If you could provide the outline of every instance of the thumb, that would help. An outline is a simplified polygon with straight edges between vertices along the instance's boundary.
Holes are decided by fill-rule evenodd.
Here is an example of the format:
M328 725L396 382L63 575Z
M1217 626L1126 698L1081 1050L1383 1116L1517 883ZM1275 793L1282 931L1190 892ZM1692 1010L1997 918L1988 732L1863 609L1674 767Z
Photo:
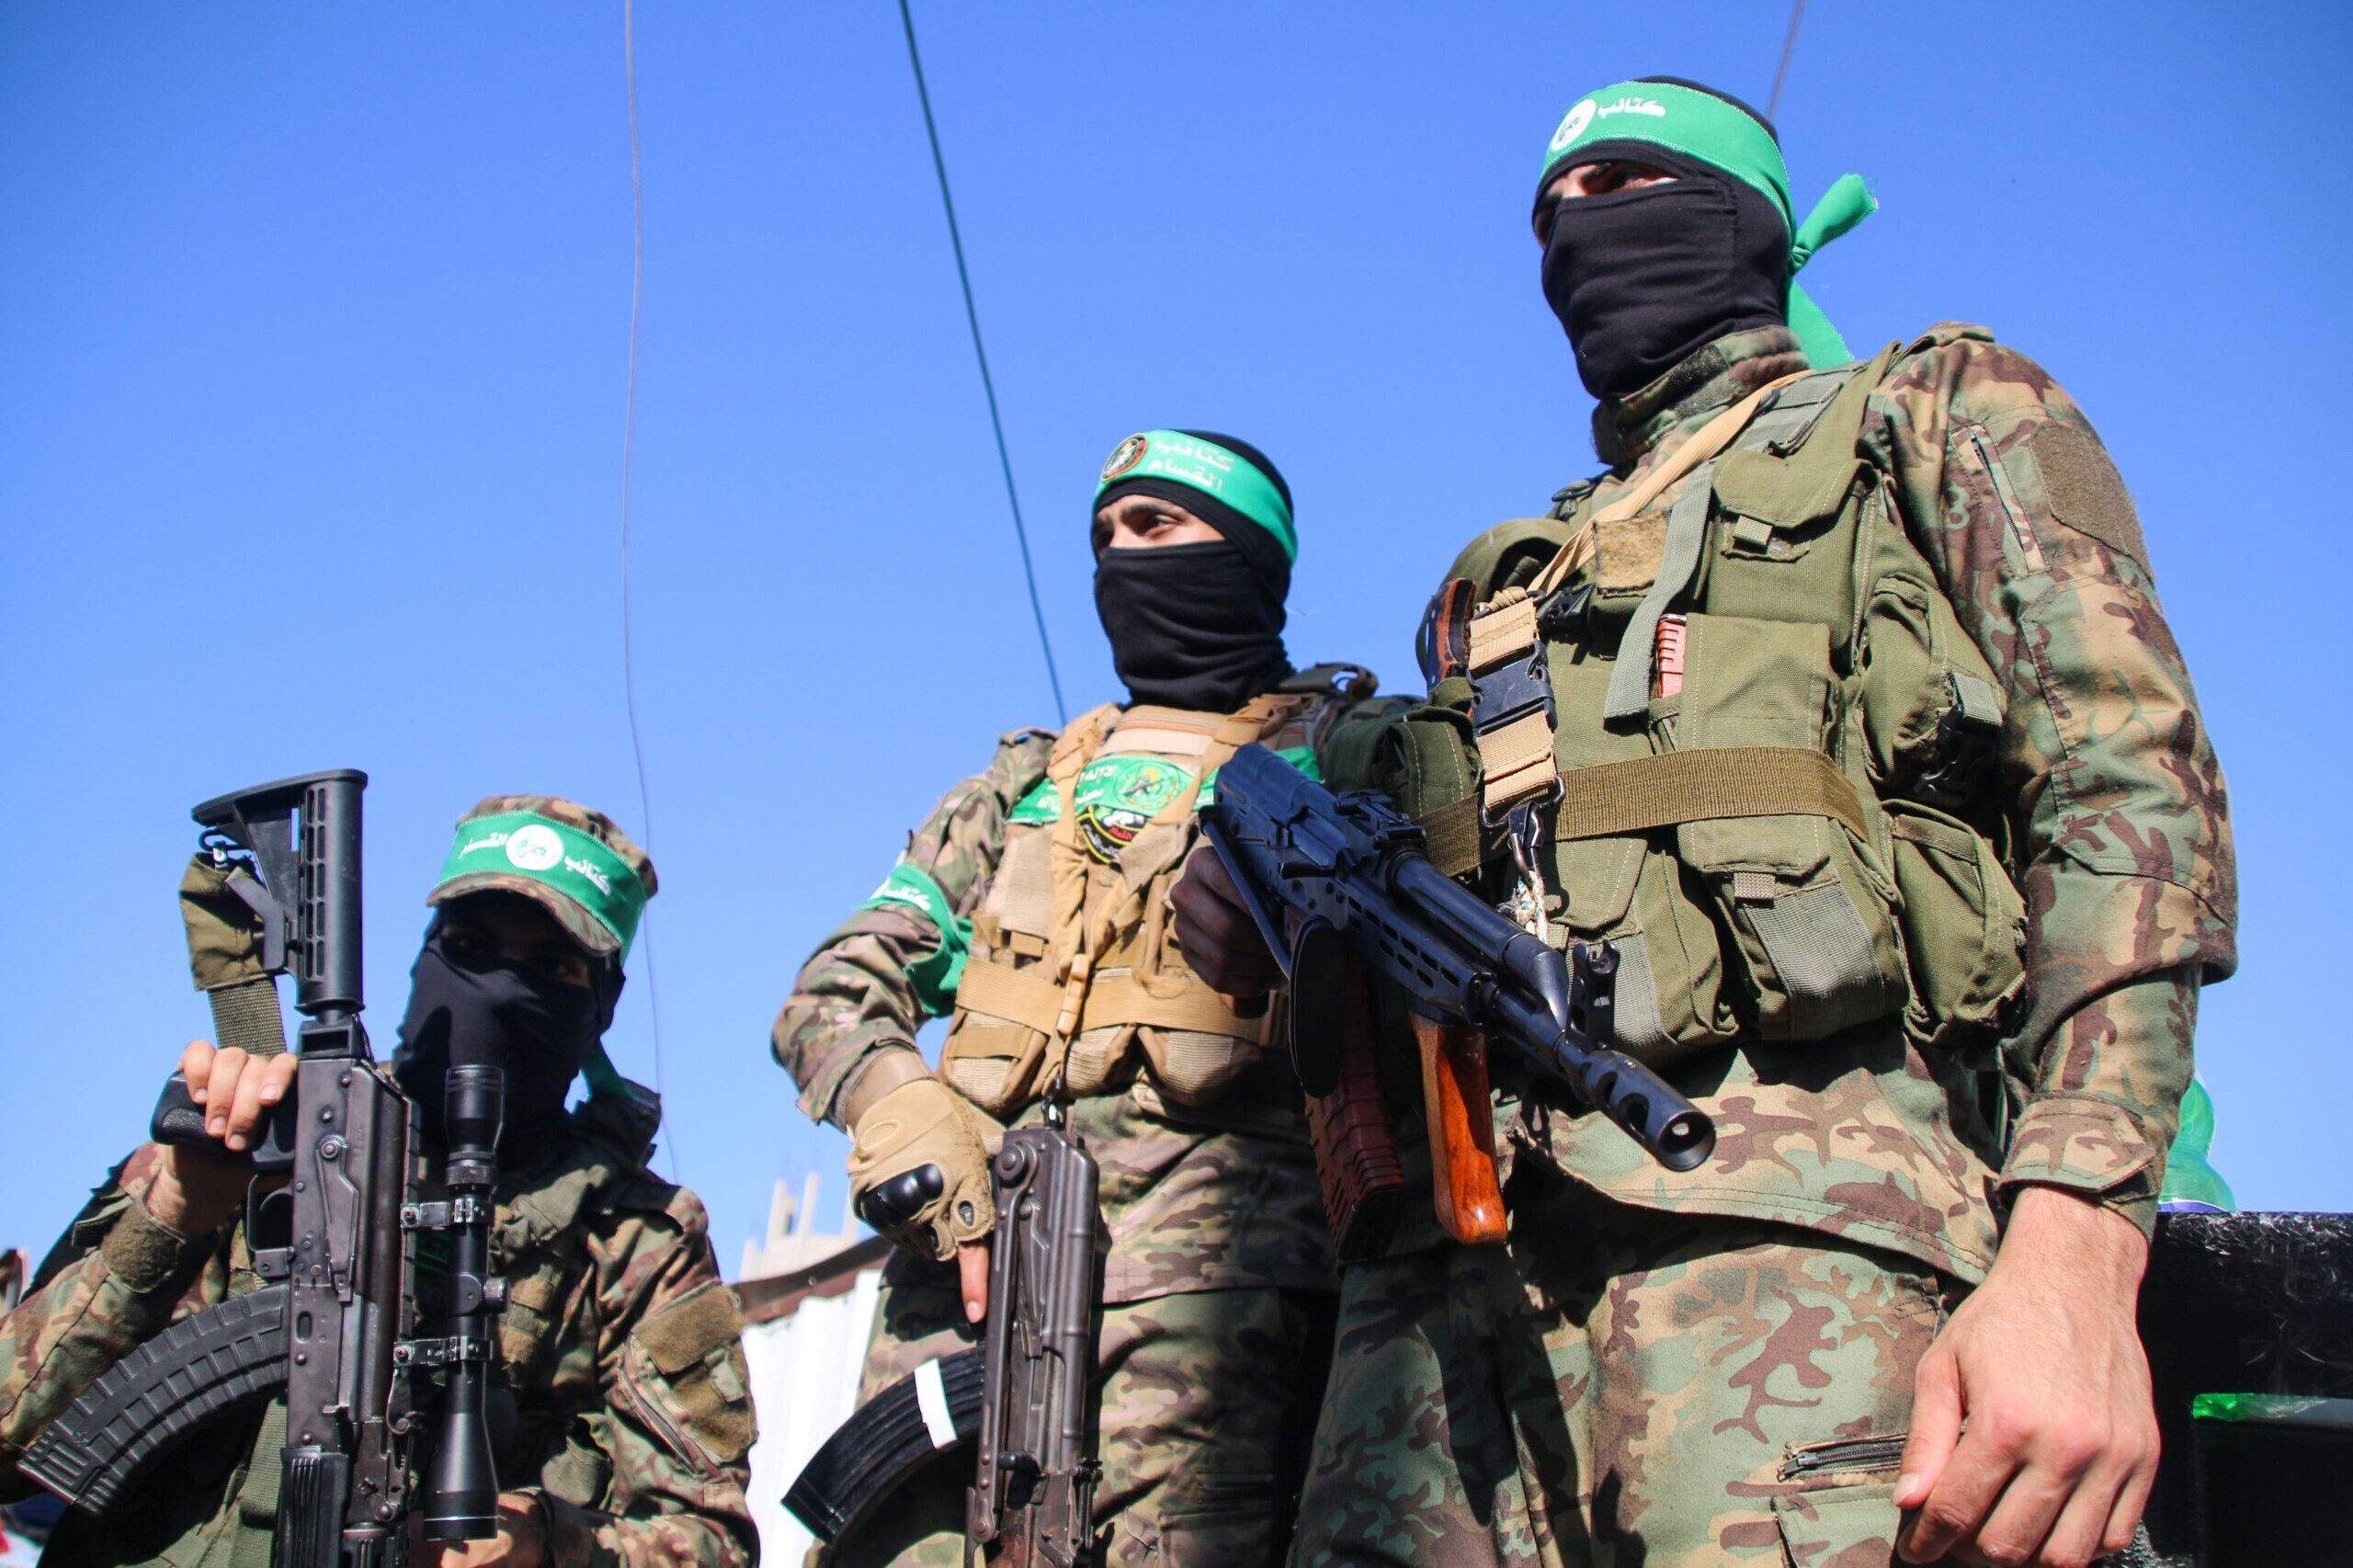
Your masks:
M967 1322L977 1324L984 1319L988 1302L991 1252L989 1242L985 1238L976 1242L960 1244L958 1253L961 1293Z
M1957 1445L1964 1412L1958 1358L1932 1348L1918 1368L1908 1437L1903 1455L1893 1502L1902 1510L1918 1506L1929 1494Z

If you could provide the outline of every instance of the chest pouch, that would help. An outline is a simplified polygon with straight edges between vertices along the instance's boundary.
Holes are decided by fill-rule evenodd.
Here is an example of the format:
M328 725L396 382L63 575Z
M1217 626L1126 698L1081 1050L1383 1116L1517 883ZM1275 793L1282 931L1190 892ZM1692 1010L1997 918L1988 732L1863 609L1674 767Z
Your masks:
M1904 1010L1911 988L1890 819L1872 790L1858 703L1864 516L1873 472L1856 453L1865 399L1893 362L1887 352L1870 365L1769 387L1695 435L1620 497L1589 512L1586 559L1569 565L1563 587L1591 585L1586 614L1546 651L1551 687L1561 715L1553 756L1561 792L1552 810L1550 858L1555 915L1578 939L1610 938L1620 949L1620 1041L1657 1059L1745 1039L1813 1040Z
M1006 1118L1056 1087L1077 1097L1114 1090L1145 1068L1166 1100L1190 1108L1212 1103L1267 1051L1264 1011L1246 1015L1199 980L1186 964L1170 931L1167 895L1195 839L1194 812L1210 775L1242 744L1261 740L1280 749L1305 735L1306 699L1279 695L1259 699L1232 717L1199 723L1157 710L1097 710L1065 733L1048 766L1055 806L1050 820L1017 821L979 912L941 1067L950 1083L991 1113Z

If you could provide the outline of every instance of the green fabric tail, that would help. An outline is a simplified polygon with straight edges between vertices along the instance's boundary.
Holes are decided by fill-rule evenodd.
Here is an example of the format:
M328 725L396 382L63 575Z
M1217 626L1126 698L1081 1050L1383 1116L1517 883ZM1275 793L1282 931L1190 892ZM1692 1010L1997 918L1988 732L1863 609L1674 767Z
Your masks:
M1835 324L1796 281L1796 276L1821 248L1849 232L1877 210L1877 203L1860 176L1848 173L1834 182L1799 227L1791 247L1791 281L1787 304L1787 321L1813 369L1824 369L1847 363L1854 358Z

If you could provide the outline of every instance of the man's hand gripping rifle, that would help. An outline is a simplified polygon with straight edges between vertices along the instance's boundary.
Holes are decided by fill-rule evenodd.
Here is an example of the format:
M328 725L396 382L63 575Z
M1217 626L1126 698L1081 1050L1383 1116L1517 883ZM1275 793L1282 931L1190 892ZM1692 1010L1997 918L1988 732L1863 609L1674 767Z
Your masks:
M487 1265L505 1076L496 1066L455 1064L447 1073L447 1199L420 1202L409 1192L410 1106L373 1058L361 1021L360 804L365 775L346 769L278 781L200 803L193 812L227 888L254 914L261 971L292 973L301 1014L296 1081L256 1151L246 1232L264 1288L186 1318L115 1365L36 1439L19 1468L78 1508L102 1517L113 1504L136 1502L143 1468L217 1417L281 1397L288 1411L283 1451L255 1462L282 1464L274 1560L278 1568L377 1567L404 1561L408 1518L417 1513L429 1540L481 1540L495 1535L498 1496L485 1408L495 1343L490 1322L506 1294ZM446 1236L449 1259L432 1337L410 1336L418 1284L407 1233ZM205 1114L175 1074L155 1110L151 1136L166 1144L205 1142ZM412 1476L413 1445L424 1449L421 1484Z
M1309 1104L1327 1205L1345 1256L1362 1256L1382 1244L1400 1186L1372 1062L1369 980L1375 975L1404 993L1419 1049L1438 1215L1452 1236L1468 1244L1502 1240L1506 1223L1495 1173L1485 1040L1497 1038L1611 1119L1668 1169L1691 1170L1709 1156L1715 1134L1709 1118L1644 1065L1608 1046L1616 954L1607 944L1579 945L1565 958L1443 874L1424 855L1422 831L1377 792L1334 793L1261 745L1243 746L1221 770L1202 826L1289 982L1292 1056Z

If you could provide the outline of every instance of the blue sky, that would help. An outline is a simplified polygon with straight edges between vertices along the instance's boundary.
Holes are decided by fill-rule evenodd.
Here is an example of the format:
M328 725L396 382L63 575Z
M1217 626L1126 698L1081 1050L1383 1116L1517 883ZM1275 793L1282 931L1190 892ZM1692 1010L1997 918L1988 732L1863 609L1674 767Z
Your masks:
M617 525L631 227L619 5L330 8L51 4L0 9L0 798L17 845L0 945L11 957L0 1244L45 1248L86 1188L138 1135L160 1074L206 1017L187 980L172 892L196 799L327 765L370 770L368 960L377 1037L388 1048L448 824L483 793L561 791L642 826L620 686ZM842 1140L801 1118L765 1033L801 958L887 869L908 826L1007 729L1051 721L894 8L881 0L799 7L645 3L639 12L647 273L635 489L638 676L662 893L651 913L676 1169L708 1198L729 1267L779 1177L821 1168L837 1205ZM1786 11L1745 3L1629 7L922 5L916 9L1065 685L1080 705L1114 694L1082 540L1094 469L1131 428L1194 424L1245 434L1287 471L1303 535L1290 642L1300 658L1352 657L1409 685L1411 625L1457 543L1591 469L1586 401L1540 291L1525 219L1543 142L1582 88L1654 71L1765 97ZM2039 357L2087 406L2131 483L2234 792L2245 894L2242 974L2206 997L2200 1059L2221 1107L2217 1162L2250 1207L2353 1206L2338 1135L2353 1077L2343 1029L2353 836L2328 811L2344 793L2347 540L2335 479L2347 345L2346 15L2334 7L1987 4L1968 10L1814 0L1779 116L1801 205L1848 168L1871 176L1885 210L1808 271L1814 293L1859 347L1966 317ZM654 1073L642 951L613 1042L625 1072Z

